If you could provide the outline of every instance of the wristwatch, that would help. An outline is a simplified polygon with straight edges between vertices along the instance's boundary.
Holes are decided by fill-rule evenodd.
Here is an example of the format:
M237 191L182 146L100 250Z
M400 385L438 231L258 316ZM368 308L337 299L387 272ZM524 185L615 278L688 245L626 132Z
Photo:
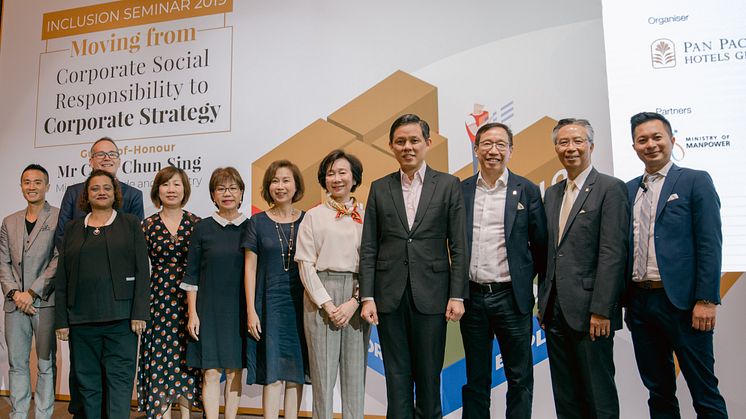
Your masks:
M13 289L6 294L6 298L9 300L13 300L14 294L20 290L16 289Z

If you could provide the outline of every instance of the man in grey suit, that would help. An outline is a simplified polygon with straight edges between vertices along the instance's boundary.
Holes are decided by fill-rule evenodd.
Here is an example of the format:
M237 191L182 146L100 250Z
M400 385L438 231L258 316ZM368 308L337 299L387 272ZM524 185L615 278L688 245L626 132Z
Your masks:
M567 178L547 190L545 196L548 232L548 261L545 281L540 280L538 304L540 317L547 336L547 345L557 418L619 418L619 403L614 379L613 346L614 331L622 327L620 296L624 288L630 214L625 184L620 180L598 172L591 166L591 154L593 150L593 129L586 119L563 119L553 128L552 137L558 157L567 172Z
M408 114L400 117L391 125L389 145L401 169L372 183L369 193L362 236L360 268L360 294L362 301L361 316L371 324L377 324L383 356L387 390L387 418L442 418L440 394L440 373L444 359L447 320L458 321L464 313L463 300L468 294L465 219L464 205L459 180L454 176L436 171L424 164L430 141L428 124L415 115ZM416 404L413 396L416 383Z
M57 265L57 254L54 244L54 234L58 216L58 209L49 205L45 199L49 186L48 172L40 165L33 164L25 167L21 177L21 189L28 207L6 217L0 230L0 281L5 299L4 305L5 317L5 337L8 349L10 398L12 409L10 417L15 419L28 418L31 395L31 387L29 365L32 338L35 338L38 370L35 399L35 415L36 419L51 418L53 411L56 366L56 342L54 328L54 277Z

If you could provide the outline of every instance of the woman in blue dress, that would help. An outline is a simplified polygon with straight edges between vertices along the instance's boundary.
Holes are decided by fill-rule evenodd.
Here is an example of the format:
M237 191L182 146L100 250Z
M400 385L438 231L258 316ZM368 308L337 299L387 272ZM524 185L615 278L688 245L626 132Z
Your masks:
M244 281L247 305L247 323L250 337L247 344L247 384L263 384L263 406L265 418L278 418L284 383L284 418L297 418L302 396L303 386L308 380L308 358L302 322L304 289L294 257L298 227L303 218L304 212L294 208L293 204L302 198L304 190L302 176L297 166L286 160L279 160L272 163L265 173L262 183L262 197L272 208L253 216L247 225L241 245L244 250Z

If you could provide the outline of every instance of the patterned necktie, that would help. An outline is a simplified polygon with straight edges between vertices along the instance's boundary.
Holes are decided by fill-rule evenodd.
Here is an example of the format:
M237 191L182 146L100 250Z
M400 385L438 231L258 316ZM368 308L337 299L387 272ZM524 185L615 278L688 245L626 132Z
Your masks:
M564 195L563 202L560 214L559 225L558 240L558 244L561 240L569 215L575 200L575 190L577 189L576 185L574 181L568 179Z
M635 250L634 263L634 275L636 279L642 280L646 277L649 251L650 229L654 212L653 209L653 199L654 195L651 190L651 186L653 182L661 176L658 173L645 175L644 182L645 186L642 193L640 207L638 225L638 242Z

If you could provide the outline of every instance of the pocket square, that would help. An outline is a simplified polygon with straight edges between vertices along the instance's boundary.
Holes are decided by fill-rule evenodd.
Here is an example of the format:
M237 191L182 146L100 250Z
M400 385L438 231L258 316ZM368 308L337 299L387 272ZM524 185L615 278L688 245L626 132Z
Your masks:
M579 214L584 214L586 211L583 209L582 208L579 212Z
M517 210L524 210L525 208L523 204L519 202L517 208Z
M667 202L669 202L675 200L679 198L677 194L675 192L668 197Z
M125 281L135 281L135 277L127 277L126 276Z

